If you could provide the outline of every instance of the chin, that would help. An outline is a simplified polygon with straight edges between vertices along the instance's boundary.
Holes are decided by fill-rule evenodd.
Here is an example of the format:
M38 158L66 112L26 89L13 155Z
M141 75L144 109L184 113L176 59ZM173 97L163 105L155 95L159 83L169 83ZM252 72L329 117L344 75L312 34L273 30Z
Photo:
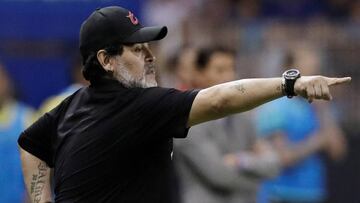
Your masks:
M145 80L146 78L146 85L149 87L153 87L157 86L157 82L155 76L155 74L148 74L150 75L146 75Z
M149 87L157 87L158 85L156 81L148 81L150 82L146 82L146 86Z

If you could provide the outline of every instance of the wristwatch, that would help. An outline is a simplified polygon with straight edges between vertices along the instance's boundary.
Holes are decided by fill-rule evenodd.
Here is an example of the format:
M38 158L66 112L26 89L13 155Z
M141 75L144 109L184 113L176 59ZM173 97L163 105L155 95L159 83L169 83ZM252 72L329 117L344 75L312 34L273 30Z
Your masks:
M292 69L285 71L282 76L283 76L282 83L282 88L283 94L287 96L289 98L291 98L296 95L294 91L294 86L297 79L301 77L300 72L299 70L295 69Z

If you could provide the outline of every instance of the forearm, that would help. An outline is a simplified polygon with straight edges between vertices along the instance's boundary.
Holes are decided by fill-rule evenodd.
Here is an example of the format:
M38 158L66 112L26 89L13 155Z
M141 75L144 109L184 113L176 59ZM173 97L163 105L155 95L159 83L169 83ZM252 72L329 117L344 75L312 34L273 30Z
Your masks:
M276 176L279 174L281 165L278 155L274 152L269 152L262 154L258 154L246 152L242 152L231 154L225 155L225 160L226 164L235 168L241 173L260 179L271 178Z
M273 100L282 96L282 88L281 84L282 78L267 78L265 79L247 79L235 81L214 86L200 91L196 97L192 105L188 121L188 126L192 126L204 122L224 117L231 114L238 113L249 110L269 101ZM309 103L316 99L330 100L332 97L329 88L331 86L349 82L351 81L351 77L339 78L330 78L322 76L303 76L297 79L294 86L294 93L308 99Z
M319 151L323 148L323 143L321 139L317 139L317 135L312 137L311 137L303 142L291 145L279 150L279 153L281 161L283 167L286 167L291 166L302 160L310 155L315 153Z
M219 110L225 115L241 112L249 110L269 101L276 99L283 96L281 88L281 78L270 78L266 79L248 79L240 80L224 84L219 86L219 96L221 101Z
M265 79L244 79L218 85L200 91L194 102L193 106L197 106L190 114L189 126L196 125L196 124L220 118L229 115L242 112L249 110L269 101L276 99L282 96L281 82L281 78L269 78Z
M21 157L22 165L24 180L30 199L32 203L44 203L52 201L51 192L50 173L51 170L44 161L41 160L20 148Z
M229 167L225 164L219 151L213 144L208 141L204 140L204 143L192 143L187 142L181 146L179 145L175 148L177 164L182 165L186 170L190 170L192 174L196 176L198 179L200 181L208 187L218 190L224 191L231 192L240 188L244 191L251 190L256 187L257 183L251 179L247 179L240 176L234 168Z

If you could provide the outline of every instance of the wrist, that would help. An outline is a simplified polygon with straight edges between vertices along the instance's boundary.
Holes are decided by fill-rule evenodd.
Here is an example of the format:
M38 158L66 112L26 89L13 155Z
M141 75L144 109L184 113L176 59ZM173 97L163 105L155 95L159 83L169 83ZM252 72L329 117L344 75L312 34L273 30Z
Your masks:
M241 153L232 153L225 156L225 163L229 166L235 168L237 170L241 169L243 164L244 164L244 162L243 157Z
M238 170L247 169L251 164L251 160L250 156L247 153L241 152L235 154L236 162L235 162L236 164L235 165Z

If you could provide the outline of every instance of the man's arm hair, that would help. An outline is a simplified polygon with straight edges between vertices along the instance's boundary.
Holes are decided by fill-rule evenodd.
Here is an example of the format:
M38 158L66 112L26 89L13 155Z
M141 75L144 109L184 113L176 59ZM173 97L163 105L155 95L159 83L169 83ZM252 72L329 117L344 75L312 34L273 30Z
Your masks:
M218 85L202 90L196 96L189 114L188 125L189 127L200 123L224 117L229 115L246 111L265 103L283 96L281 85L282 78L268 78L266 79L247 79L239 80ZM339 78L330 78L322 76L304 76L296 80L294 88L295 93L307 99L311 102L315 99L319 99L330 100L332 97L329 88L330 86L345 83L350 81L351 77Z
M281 78L270 78L268 79L246 79L225 83L201 90L196 97L194 101L189 115L188 126L192 126L204 122L220 118L232 114L246 111L264 103L282 96L281 83Z
M52 202L51 193L52 195L51 186L51 170L46 163L28 152L19 147L21 157L23 176L24 176L24 180L30 199L32 203L43 203Z

